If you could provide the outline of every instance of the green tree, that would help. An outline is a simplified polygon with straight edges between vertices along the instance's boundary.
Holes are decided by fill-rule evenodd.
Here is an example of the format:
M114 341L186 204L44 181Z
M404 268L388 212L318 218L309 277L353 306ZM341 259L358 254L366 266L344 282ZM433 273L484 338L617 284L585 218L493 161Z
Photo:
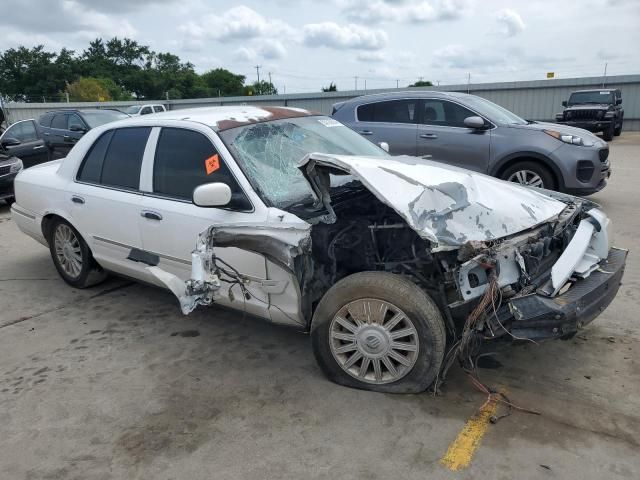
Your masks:
M329 86L327 87L322 87L322 92L334 92L338 91L335 83L331 82Z
M99 79L88 77L81 77L76 81L68 85L66 90L71 101L108 101L112 99L107 89Z
M248 86L244 86L244 95L277 95L279 90L270 82L264 81L257 82L257 81Z
M433 86L433 83L430 81L425 81L419 80L421 81L418 81L413 84L409 85L409 87L428 87Z
M205 85L209 90L209 96L238 96L243 95L245 76L235 74L223 68L217 68L200 75Z

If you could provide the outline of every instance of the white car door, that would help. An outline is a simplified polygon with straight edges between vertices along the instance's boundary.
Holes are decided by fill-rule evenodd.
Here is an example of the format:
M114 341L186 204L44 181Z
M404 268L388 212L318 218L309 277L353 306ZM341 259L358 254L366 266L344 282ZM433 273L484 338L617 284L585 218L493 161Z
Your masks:
M73 202L72 215L74 224L88 243L96 260L105 268L120 273L144 280L149 276L144 264L129 259L132 250L141 249L142 243L139 229L140 207L143 197L139 189L141 165L151 129L147 127L129 127L107 131L99 137L87 153L77 172L75 181L71 183L69 201Z
M166 127L154 129L153 137L158 137L152 163L144 161L142 187L145 193L138 212L143 249L157 261L159 267L185 280L190 278L191 258L199 234L213 225L243 224L249 222L267 222L267 209L262 203L251 200L247 189L241 187L237 179L239 172L233 172L214 144L217 140L211 129L195 124L190 128ZM232 287L232 295L224 290L220 302L262 317L270 318L268 311L269 299L262 286L267 277L265 258L258 254L234 248L218 248L216 255L252 280L246 286L250 296L244 296L238 286ZM192 204L192 191L200 184L222 182L230 186L233 193L231 203L223 208L203 208ZM223 289L229 289L229 284L223 284Z

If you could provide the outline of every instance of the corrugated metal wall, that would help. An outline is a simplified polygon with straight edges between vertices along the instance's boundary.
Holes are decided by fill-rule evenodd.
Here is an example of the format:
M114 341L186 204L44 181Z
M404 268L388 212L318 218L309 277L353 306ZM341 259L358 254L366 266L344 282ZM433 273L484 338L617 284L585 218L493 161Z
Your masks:
M552 120L555 113L562 109L561 102L567 99L571 91L578 89L593 88L600 88L602 84L602 77L587 77L583 78L543 80L462 85L443 85L419 90L433 90L467 92L484 97L510 110L524 118L534 120ZM5 105L10 123L23 119L36 118L46 111L63 108L123 108L136 103L162 103L170 109L179 109L219 105L238 105L242 104L283 105L304 108L324 113L331 114L332 104L361 95L397 91L393 89L381 89L303 94L293 94L252 97L232 97L144 102L61 103L9 103ZM621 88L623 96L623 105L625 112L625 130L640 130L640 75L622 75L606 77L606 88Z

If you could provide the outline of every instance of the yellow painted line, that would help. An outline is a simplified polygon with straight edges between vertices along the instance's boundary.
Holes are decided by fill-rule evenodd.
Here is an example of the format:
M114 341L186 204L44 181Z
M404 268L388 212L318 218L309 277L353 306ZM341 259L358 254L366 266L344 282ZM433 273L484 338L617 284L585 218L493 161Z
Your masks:
M479 447L481 439L485 434L490 423L490 419L496 412L498 406L496 400L491 400L475 415L467 420L463 428L455 439L450 445L445 455L441 458L440 463L451 470L456 471L463 469L469 466L474 454Z

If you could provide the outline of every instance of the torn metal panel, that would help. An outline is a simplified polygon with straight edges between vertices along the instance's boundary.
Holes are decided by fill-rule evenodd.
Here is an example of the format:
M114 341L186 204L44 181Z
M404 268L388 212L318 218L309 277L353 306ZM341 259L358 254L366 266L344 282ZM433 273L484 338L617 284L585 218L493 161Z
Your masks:
M323 170L338 169L355 177L381 201L392 208L423 238L434 244L434 251L456 248L469 241L489 241L505 237L534 227L557 217L567 205L542 193L484 175L462 169L411 157L380 158L318 154L314 153L306 156L299 165L317 196L325 201L328 193L320 180Z
M582 278L586 278L597 268L600 261L608 256L609 246L608 230L609 220L600 210L593 209L586 213L590 216L581 221L571 241L551 270L551 275L553 290L552 296L556 295L562 288L572 275L576 275Z

